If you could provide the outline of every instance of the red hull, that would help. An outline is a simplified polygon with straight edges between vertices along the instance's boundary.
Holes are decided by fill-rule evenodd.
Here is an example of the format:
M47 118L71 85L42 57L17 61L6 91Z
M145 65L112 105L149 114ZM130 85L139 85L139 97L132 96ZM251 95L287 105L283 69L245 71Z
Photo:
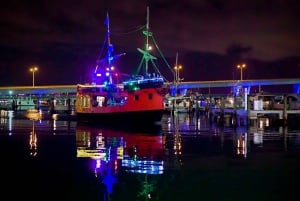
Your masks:
M111 123L151 123L156 122L161 120L164 110L164 96L162 88L151 88L141 89L136 91L132 91L120 89L114 92L108 92L104 90L100 87L84 86L78 86L77 95L76 108L76 112L79 120L98 121L106 124ZM92 88L94 90L85 90Z

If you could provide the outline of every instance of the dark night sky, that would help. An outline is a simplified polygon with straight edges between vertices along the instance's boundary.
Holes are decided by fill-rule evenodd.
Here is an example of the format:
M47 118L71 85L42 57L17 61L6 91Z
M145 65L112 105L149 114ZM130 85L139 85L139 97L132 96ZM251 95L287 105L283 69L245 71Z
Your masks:
M175 0L126 0L122 1L108 0L72 0L32 1L10 0L1 3L0 14L1 33L0 52L1 65L0 73L1 79L0 86L18 85L22 84L27 85L31 84L31 75L28 68L33 65L39 66L39 70L36 74L36 82L42 84L75 84L83 79L88 71L93 69L103 41L105 32L104 19L108 10L112 32L112 42L115 46L115 51L119 53L126 52L136 52L136 48L143 46L143 37L141 33L123 34L127 31L146 23L146 7L150 7L150 27L161 50L169 60L170 64L174 65L176 52L179 52L179 62L181 62L181 55L187 52L194 52L211 53L219 55L225 55L231 47L237 47L244 57L269 62L289 57L300 57L300 38L299 13L300 7L297 0L200 0L187 0L183 1ZM189 75L185 68L186 81ZM189 65L190 70L194 67Z

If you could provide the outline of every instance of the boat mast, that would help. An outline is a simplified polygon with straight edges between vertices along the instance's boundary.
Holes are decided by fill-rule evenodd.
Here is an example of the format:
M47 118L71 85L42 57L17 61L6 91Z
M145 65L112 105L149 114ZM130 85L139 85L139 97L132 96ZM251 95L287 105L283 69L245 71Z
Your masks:
M147 21L146 26L146 31L143 32L146 37L146 40L145 49L147 53L148 56L149 54L149 48L150 50L149 43L149 36L152 36L152 34L153 33L149 32L149 7L147 7L147 14L146 23ZM149 57L146 57L145 68L145 75L149 74L148 73L148 65Z
M109 84L112 84L112 71L115 69L110 69L114 67L112 66L111 66L113 58L112 53L113 55L113 45L111 43L110 37L110 33L109 16L107 11L106 23L107 27L107 46L108 44L107 51L107 56L108 66L106 70L108 74L109 72Z
M97 61L97 65L94 73L96 74L96 77L102 77L102 81L103 79L105 83L112 84L114 83L114 77L117 76L118 76L117 69L113 66L114 60L115 60L121 56L125 55L125 53L120 54L116 55L113 54L114 48L112 43L111 45L110 31L109 16L107 11L107 15L105 20L104 23L106 26L106 34L105 41L103 47L106 47L106 54L103 59L98 59ZM98 67L100 72L99 74L98 72ZM101 52L102 54L102 49Z
M108 45L108 53L107 57L108 55L108 60L109 64L111 63L111 59L110 59L112 52L112 45L110 39L110 29L109 20L108 11L107 14L106 20L107 30L107 39L108 43L107 41Z
M143 54L143 57L136 74L138 74L139 71L141 67L144 60L145 60L145 64L144 75L147 76L148 74L148 66L149 60L152 60L157 58L150 54L150 52L151 48L149 44L149 37L152 37L152 32L149 31L149 7L147 7L147 17L146 30L143 31L143 33L145 36L145 45L144 50L137 48L137 50Z

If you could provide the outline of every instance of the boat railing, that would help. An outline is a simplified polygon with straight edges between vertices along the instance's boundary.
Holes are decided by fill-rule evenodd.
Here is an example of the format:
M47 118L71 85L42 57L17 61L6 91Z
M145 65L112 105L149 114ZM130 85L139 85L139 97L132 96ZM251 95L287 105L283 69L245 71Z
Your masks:
M147 78L139 77L138 79L134 79L126 81L123 82L124 85L137 84L155 83L159 82L163 83L164 81L163 77L155 77Z

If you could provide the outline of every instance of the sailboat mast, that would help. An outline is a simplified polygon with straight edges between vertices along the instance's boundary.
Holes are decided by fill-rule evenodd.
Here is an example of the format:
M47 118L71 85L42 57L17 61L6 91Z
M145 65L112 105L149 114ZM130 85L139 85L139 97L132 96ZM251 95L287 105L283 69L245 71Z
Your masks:
M147 53L148 56L149 54L149 7L147 7L147 12L146 27L146 35L145 33L146 37L146 45L145 49ZM148 64L149 58L146 58L145 67L145 75L149 74L148 73Z
M107 27L107 56L108 65L107 67L107 71L109 74L109 83L111 84L113 83L112 76L112 72L110 71L112 71L111 67L112 69L111 63L112 65L113 55L112 57L113 51L113 45L111 43L110 35L110 31L109 16L107 11L106 23Z
M107 23L106 21L107 25L107 33L108 41L108 45L111 45L110 36L110 31L109 18L108 11L107 13L107 18L106 16Z
M107 46L108 44L107 58L109 66L110 66L112 60L111 58L113 50L113 45L111 44L110 35L110 29L109 20L108 11L107 14L106 20L107 30Z
M155 57L150 54L150 50L151 48L149 44L149 37L152 37L152 34L149 29L149 7L147 7L147 18L146 29L142 31L145 36L145 45L144 49L137 48L138 51L143 54L143 57L136 73L137 75L142 67L144 67L144 75L148 76L148 66L149 60L153 60L157 58Z
M109 15L107 11L106 19L105 17L104 23L106 28L105 37L100 53L99 59L97 59L96 64L97 64L94 72L94 76L93 79L98 82L102 84L113 84L116 80L118 83L118 69L115 68L114 64L116 59L117 59L121 56L125 55L125 53L114 55L114 47L112 43L111 44L110 29Z

